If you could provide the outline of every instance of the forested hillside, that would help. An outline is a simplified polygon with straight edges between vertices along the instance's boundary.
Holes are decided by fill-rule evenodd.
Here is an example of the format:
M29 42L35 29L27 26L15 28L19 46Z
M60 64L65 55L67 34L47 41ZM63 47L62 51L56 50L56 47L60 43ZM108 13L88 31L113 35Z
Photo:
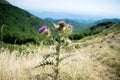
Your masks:
M1 28L0 33L0 40L6 43L14 43L21 44L29 42L37 43L41 40L39 39L43 39L39 36L38 29L39 27L46 24L47 25L52 26L52 23L45 21L31 14L26 11L12 5L8 3L6 5L6 2L2 2L1 0L0 7L0 30Z

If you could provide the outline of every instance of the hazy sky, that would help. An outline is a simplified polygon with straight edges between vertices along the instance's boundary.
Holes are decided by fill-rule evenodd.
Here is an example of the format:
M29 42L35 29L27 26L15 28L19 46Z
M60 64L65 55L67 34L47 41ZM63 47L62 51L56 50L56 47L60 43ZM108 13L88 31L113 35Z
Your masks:
M75 14L82 14L97 15L110 18L120 18L120 0L7 0L11 3L26 10L40 11L61 12L65 12Z

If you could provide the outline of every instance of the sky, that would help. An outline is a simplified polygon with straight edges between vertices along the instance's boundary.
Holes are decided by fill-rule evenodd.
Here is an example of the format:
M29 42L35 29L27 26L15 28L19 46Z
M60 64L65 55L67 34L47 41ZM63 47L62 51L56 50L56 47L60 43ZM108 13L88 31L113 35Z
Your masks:
M46 11L47 12L68 13L76 15L85 15L98 16L108 18L120 18L120 0L6 0L8 1L12 4L26 10L30 11L31 13L44 12Z

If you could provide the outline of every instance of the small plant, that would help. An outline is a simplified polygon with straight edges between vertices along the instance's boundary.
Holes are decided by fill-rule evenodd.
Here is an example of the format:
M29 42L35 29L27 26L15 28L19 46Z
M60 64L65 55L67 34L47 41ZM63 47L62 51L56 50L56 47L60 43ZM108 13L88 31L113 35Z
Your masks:
M61 51L60 53L61 49L62 49L66 46L68 45L68 37L70 33L71 33L73 28L71 24L67 24L63 21L60 21L58 25L57 25L53 23L54 26L53 27L49 27L48 29L47 25L45 25L41 27L40 26L39 32L40 34L45 36L54 42L55 47L56 45L56 49L55 53L47 54L43 57L44 59L40 64L35 67L35 68L43 66L41 67L45 67L47 65L51 65L53 69L54 73L51 75L54 80L59 80L60 72L60 63L65 59L70 56L72 55L70 54L66 56L61 57L60 54L61 56ZM52 57L53 58L52 60L48 58Z

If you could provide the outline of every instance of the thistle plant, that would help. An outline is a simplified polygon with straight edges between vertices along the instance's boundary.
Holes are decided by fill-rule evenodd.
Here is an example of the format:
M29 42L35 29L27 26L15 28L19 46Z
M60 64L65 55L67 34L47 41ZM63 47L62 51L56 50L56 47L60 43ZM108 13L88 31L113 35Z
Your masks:
M67 46L68 37L70 33L71 33L73 28L71 24L67 24L63 21L61 21L57 24L59 25L53 23L54 26L53 27L49 27L49 29L47 25L43 25L42 28L41 26L39 30L38 30L40 34L45 36L52 40L53 40L54 44L56 47L56 51L55 53L47 54L42 58L44 58L42 62L34 68L41 67L41 66L44 67L47 65L51 65L53 69L54 72L53 75L51 75L54 80L59 80L60 68L60 66L59 68L61 62L66 58L70 56L71 55L63 56L65 57L60 57L61 53L61 49L66 46ZM54 59L52 60L48 59L51 57Z

